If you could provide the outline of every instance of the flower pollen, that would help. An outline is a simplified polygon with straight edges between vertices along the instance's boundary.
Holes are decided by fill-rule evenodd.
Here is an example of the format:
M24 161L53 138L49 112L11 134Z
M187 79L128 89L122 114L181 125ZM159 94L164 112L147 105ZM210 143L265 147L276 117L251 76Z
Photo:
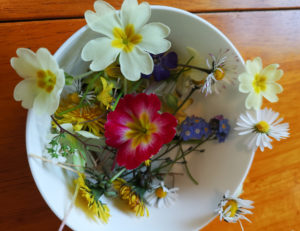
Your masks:
M128 53L132 51L135 45L139 44L142 40L142 35L138 34L135 33L134 25L132 24L128 24L125 28L125 30L121 29L123 28L115 27L113 30L114 39L113 39L111 44L113 47L121 49Z
M252 83L255 93L259 94L261 91L265 91L267 87L266 84L267 77L266 79L266 77L259 74L256 74Z
M225 212L229 206L229 211L227 212L230 212L229 216L232 217L233 217L237 214L238 210L238 203L234 200L227 200L229 201L225 204L224 209Z
M165 198L167 196L167 192L165 191L164 190L162 187L160 187L156 189L155 192L156 196L159 198Z
M218 81L223 79L225 75L225 72L223 68L219 68L214 72L214 76L217 81L218 79Z
M56 83L56 76L52 71L48 70L39 70L37 73L37 83L38 87L44 90L48 93L51 93L54 88L54 87Z
M268 133L270 128L270 125L265 121L261 121L255 125L255 128L258 132L263 133Z

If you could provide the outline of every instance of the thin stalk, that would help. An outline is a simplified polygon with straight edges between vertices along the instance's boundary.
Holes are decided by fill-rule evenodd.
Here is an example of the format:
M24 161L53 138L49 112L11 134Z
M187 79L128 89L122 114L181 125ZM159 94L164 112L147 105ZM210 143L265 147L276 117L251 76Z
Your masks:
M202 72L204 72L208 74L210 74L213 70L212 69L208 69L194 66L186 64L178 64L178 66L180 66L194 69L198 70Z
M195 91L199 89L199 88L198 86L194 86L186 97L183 101L177 108L173 113L174 116L179 110L187 101L192 95Z
M109 180L110 184L111 183L121 175L126 169L127 168L124 168L122 169Z
M92 74L93 72L94 74L94 71L90 71L76 76L74 76L74 80L83 78L88 76Z
M187 174L193 183L197 185L199 184L197 181L192 175L188 167L187 162L185 156L183 156L184 164ZM180 150L183 154L184 152L181 144L180 146Z

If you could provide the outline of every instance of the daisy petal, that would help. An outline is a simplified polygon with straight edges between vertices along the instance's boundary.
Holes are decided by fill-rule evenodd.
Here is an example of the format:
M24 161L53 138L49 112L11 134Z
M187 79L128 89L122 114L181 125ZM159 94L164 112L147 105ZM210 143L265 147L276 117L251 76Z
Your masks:
M89 41L83 48L81 56L84 61L93 61L90 65L90 69L94 71L99 71L103 70L108 66L115 61L120 51L120 50L111 46L111 40L108 38L103 37L93 40Z
M157 54L162 53L166 51L171 47L171 43L167 40L163 38L167 37L169 35L170 31L169 27L161 23L150 23L146 25L138 32L143 36L143 39L140 44L137 45L147 52L154 54Z
M141 73L148 75L152 73L154 64L152 59L149 53L147 53L137 47L130 52L123 52L120 54L120 58L119 60L122 74L129 80L133 81L137 81L141 77Z

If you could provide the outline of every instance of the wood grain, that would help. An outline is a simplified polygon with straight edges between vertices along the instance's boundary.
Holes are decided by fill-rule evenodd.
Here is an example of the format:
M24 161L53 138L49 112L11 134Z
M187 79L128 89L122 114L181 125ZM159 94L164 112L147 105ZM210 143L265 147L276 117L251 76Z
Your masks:
M39 19L82 17L85 11L93 8L94 0L46 0L48 1L40 0L0 0L0 21L26 20ZM193 12L227 11L246 10L251 10L282 9L300 8L300 0L252 0L248 1L244 0L191 0L187 1L179 0L171 0L167 1L163 0L149 0L148 2L154 5L166 5L183 9ZM119 9L123 1L124 0L112 0L108 3Z
M274 150L267 150L263 153L257 152L249 175L246 181L244 197L255 201L254 215L249 217L253 223L249 224L244 222L245 229L249 231L270 230L274 231L289 230L300 230L300 156L300 123L298 123L298 115L300 111L298 86L300 86L299 70L300 56L300 11L257 12L225 13L204 14L200 15L221 29L236 46L246 60L261 55L265 65L272 63L279 63L286 73L280 82L285 90L280 96L280 103L271 105L273 109L281 113L291 126L291 137L283 142L274 142ZM0 119L0 200L2 210L0 214L0 230L56 230L60 222L46 205L39 193L31 176L26 157L25 138L26 111L20 107L19 103L13 100L12 95L14 87L20 79L9 66L9 59L14 56L17 47L27 47L35 50L40 47L47 47L52 53L74 32L85 24L83 19L70 19L64 20L0 23L0 68L1 72L0 97L1 114ZM238 224L227 224L216 219L202 230L206 231L225 230L240 230Z

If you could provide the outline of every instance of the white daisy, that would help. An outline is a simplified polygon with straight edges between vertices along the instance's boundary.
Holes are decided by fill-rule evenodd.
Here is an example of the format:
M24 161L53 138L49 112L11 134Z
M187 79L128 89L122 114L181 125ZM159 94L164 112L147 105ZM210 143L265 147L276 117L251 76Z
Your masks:
M150 206L154 206L160 208L169 207L173 204L174 204L177 199L178 196L176 192L180 189L178 188L174 188L168 189L164 184L164 182L160 182L159 184L154 184L151 191L148 191L146 192L144 197L147 202Z
M279 65L277 64L273 64L269 65L263 69L262 66L262 61L260 57L256 57L253 61L247 59L246 66L246 72L240 74L238 78L240 82L239 91L243 93L249 93L245 103L246 108L248 109L252 108L257 110L261 107L262 103L262 97L264 97L269 101L273 103L278 101L277 94L282 92L283 90L282 86L275 82L282 78L283 72L281 69L278 69Z
M49 51L45 48L41 48L35 53L26 48L18 48L16 52L18 56L11 59L11 65L23 80L17 84L14 90L14 99L17 101L22 101L22 106L27 109L33 108L34 111L39 114L46 114L50 115L54 113L58 107L61 93L65 83L64 71L60 69L56 61Z
M253 201L248 200L244 200L236 196L230 195L230 191L227 191L218 205L218 209L216 211L219 215L220 216L220 220L224 219L226 222L233 223L239 222L241 226L241 227L243 231L243 227L240 220L243 219L249 221L247 222L251 222L248 218L243 215L249 214L253 213L247 209L249 209L255 208L252 206L253 202Z
M88 42L83 48L81 56L84 61L92 61L89 68L94 71L98 71L103 70L118 58L122 74L129 80L134 81L140 79L142 73L146 75L151 74L153 70L153 60L149 53L156 54L162 53L170 49L171 43L165 39L169 35L170 31L169 27L161 23L152 23L146 24L151 16L151 9L149 4L145 2L138 4L137 0L124 0L121 9L119 13L109 4L101 0L97 0L94 5L95 11L86 11L85 18L89 27L94 31L106 36L97 38Z
M259 147L263 152L265 147L272 149L271 141L273 140L269 137L274 137L278 141L289 136L289 124L285 123L279 124L283 119L281 118L277 120L279 113L272 111L272 109L264 108L266 109L254 111L246 111L246 113L239 116L237 123L238 127L235 128L235 130L239 131L239 135L247 135L248 137L247 141L248 147L254 151Z

